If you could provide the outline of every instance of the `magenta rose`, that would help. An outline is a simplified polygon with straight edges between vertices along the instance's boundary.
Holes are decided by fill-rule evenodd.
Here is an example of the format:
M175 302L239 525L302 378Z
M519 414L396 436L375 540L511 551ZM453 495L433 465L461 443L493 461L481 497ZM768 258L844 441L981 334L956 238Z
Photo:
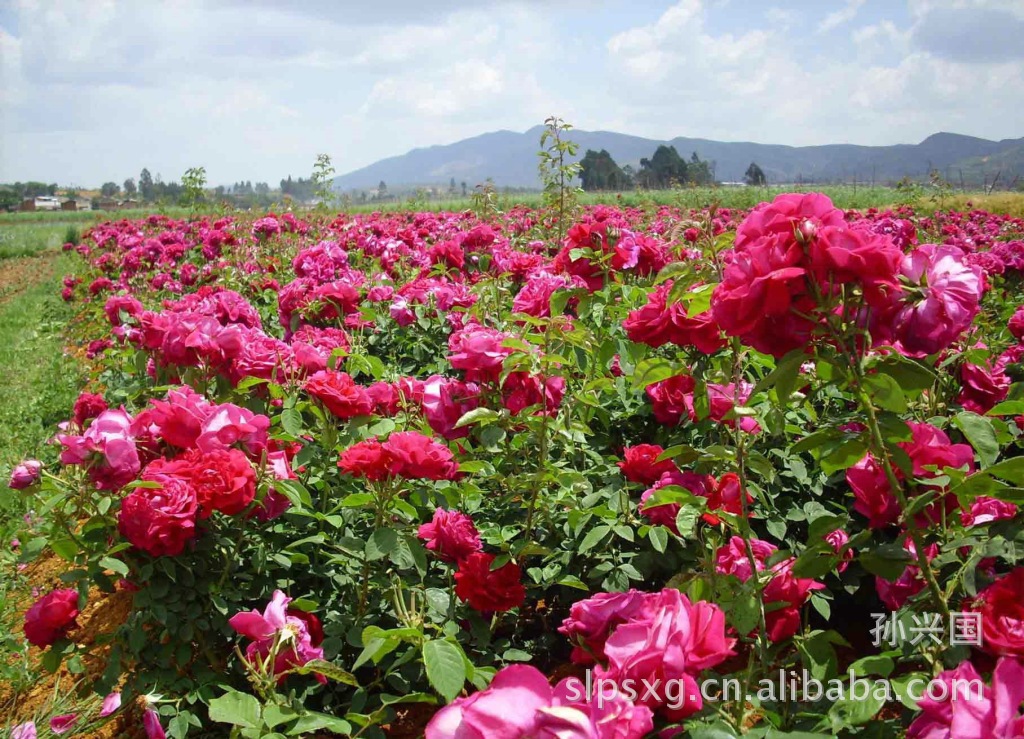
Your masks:
M13 468L11 474L9 481L9 487L16 490L25 489L37 483L41 476L42 464L39 460L30 460L24 461Z
M68 630L76 626L76 618L79 613L78 605L79 595L75 589L57 589L35 601L25 614L24 625L24 633L30 644L42 648L49 646L66 635Z
M119 515L119 529L122 535L137 548L153 556L176 556L183 552L187 543L196 536L195 525L198 508L196 493L192 485L183 478L157 473L143 475L143 479L161 484L158 488L138 487L123 498Z
M430 523L423 523L418 530L418 537L426 542L426 548L434 552L441 559L447 562L457 562L482 549L480 536L471 518L460 511L437 508Z

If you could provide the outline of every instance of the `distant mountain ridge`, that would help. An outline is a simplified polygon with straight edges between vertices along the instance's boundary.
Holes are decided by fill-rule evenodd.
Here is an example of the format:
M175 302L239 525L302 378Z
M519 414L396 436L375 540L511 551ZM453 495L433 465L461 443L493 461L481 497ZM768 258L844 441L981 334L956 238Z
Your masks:
M923 180L933 168L957 186L962 172L966 186L978 186L998 175L1003 186L1024 177L1024 138L995 141L946 132L935 133L918 144L871 146L840 144L798 147L744 142L727 142L681 137L663 141L613 132L574 130L568 136L578 144L581 158L587 149L607 150L621 167L628 164L638 169L640 159L651 156L659 144L673 145L686 160L695 151L701 159L715 162L715 179L724 182L741 182L749 164L756 161L771 183L830 182L892 183L906 176ZM539 141L543 126L538 126L521 133L504 130L478 135L452 144L413 149L405 154L387 158L334 179L336 190L375 189L382 180L389 188L437 185L447 186L453 177L459 186L464 180L471 188L491 177L497 186L540 187L537 171Z

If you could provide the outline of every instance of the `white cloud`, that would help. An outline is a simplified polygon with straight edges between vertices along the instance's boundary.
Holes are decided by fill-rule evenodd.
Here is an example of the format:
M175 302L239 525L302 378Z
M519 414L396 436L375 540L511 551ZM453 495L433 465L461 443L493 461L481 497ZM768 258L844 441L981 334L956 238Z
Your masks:
M421 146L445 143L497 129L526 130L554 112L582 128L612 130L661 138L681 135L790 144L915 141L941 129L997 138L1024 135L1024 118L1017 103L1024 95L1024 61L990 53L959 60L941 32L946 14L968 8L989 19L998 11L1024 18L1020 0L909 0L906 14L883 11L858 24L861 1L846 2L820 23L843 32L816 35L809 5L796 12L787 2L765 8L743 0L681 0L651 13L650 4L621 0L560 3L493 0L483 5L446 0L349 5L323 0L292 4L261 0L176 0L175 4L110 0L65 1L0 0L0 180L39 179L86 185L135 175L143 166L174 179L190 166L204 165L213 183L306 175L319 151L331 154L339 173Z
M632 113L632 132L664 136L683 135L726 140L752 140L768 143L804 144L846 142L873 144L917 141L941 129L997 138L1024 135L1024 119L1016 102L1024 93L1024 64L1012 59L979 67L909 49L910 28L901 28L889 19L853 31L848 49L836 43L816 54L808 47L797 47L792 36L781 29L755 30L739 34L709 32L705 10L688 0L653 23L620 32L608 44L611 66ZM668 118L675 122L671 128L658 123Z
M825 33L835 29L853 20L856 16L861 8L864 4L865 0L847 0L844 7L829 14L820 22L817 29L819 33Z

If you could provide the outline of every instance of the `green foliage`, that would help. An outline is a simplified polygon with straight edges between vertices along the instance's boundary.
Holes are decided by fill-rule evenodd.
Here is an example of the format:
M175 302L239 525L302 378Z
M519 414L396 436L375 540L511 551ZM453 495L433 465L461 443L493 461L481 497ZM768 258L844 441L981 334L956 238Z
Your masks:
M543 187L543 205L554 213L555 224L554 231L559 242L563 239L570 223L575 217L579 207L578 195L580 191L575 182L579 175L581 166L579 162L574 161L578 151L578 144L565 137L574 128L557 116L552 116L545 120L545 128L541 135L539 157L539 172Z
M326 154L319 154L315 163L312 178L311 177L315 195L319 202L317 207L329 208L334 200L333 187L333 178L335 171L330 156Z
M206 171L204 167L192 167L187 170L182 178L182 185L183 191L181 197L180 203L194 214L200 205L205 199Z

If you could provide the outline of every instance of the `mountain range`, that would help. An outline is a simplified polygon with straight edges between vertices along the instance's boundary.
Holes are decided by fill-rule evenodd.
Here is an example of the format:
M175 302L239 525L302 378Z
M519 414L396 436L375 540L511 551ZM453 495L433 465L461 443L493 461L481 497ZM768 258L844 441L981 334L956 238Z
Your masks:
M1018 177L1024 180L1024 138L995 141L952 133L935 133L917 144L878 146L838 144L799 147L679 137L663 141L613 132L573 130L567 136L578 144L580 158L588 149L608 151L620 166L632 165L637 170L641 158L650 158L660 144L672 145L686 160L695 152L700 159L713 162L716 179L721 182L741 182L750 162L757 162L771 183L821 182L893 183L906 176L922 181L933 168L953 184L977 187L991 183L998 173L998 185L1007 187ZM448 186L452 179L471 188L489 178L498 186L533 188L541 186L537 170L539 142L543 127L538 126L521 133L504 130L487 133L450 144L413 149L335 178L335 190L375 189L382 180L391 190L421 186Z

